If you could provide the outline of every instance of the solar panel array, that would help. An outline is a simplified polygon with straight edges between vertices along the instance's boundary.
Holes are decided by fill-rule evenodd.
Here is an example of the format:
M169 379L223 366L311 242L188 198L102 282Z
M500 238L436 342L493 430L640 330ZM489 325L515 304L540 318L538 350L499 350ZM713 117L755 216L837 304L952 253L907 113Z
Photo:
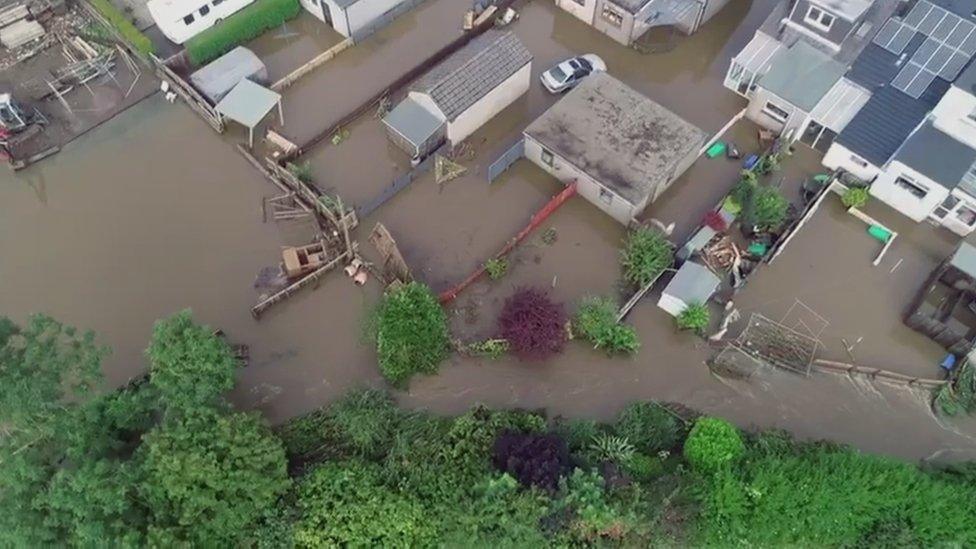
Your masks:
M874 42L899 56L915 35L920 33L926 37L902 69L891 82L892 86L914 98L920 97L936 77L952 82L976 52L976 25L926 0L920 0L902 21L889 20L875 38Z

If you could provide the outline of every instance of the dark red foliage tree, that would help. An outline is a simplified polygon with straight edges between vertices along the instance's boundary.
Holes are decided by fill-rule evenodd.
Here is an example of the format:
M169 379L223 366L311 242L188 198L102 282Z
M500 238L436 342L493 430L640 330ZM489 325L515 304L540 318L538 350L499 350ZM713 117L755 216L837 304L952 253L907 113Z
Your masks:
M554 434L534 433L523 433L511 431L503 431L495 440L492 452L492 462L495 468L509 474L525 487L533 486L548 490L556 490L561 476L569 469L569 454L566 442L560 437Z
M565 327L566 317L562 304L553 303L543 291L530 288L517 289L514 295L507 299L499 318L500 337L508 341L510 348L519 358L533 360L542 360L562 351L567 338Z

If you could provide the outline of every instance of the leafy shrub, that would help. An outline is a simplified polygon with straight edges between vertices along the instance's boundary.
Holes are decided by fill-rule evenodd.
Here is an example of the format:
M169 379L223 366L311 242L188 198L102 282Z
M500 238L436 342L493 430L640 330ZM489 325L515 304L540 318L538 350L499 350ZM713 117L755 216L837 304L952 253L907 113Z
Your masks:
M706 305L698 302L693 302L688 304L684 310L676 317L676 325L681 330L690 330L702 336L708 327L710 320L710 311Z
M789 203L778 189L767 185L756 187L750 207L746 209L746 218L750 224L758 227L762 230L774 230L780 227L786 219Z
M466 351L473 355L495 359L499 358L509 351L510 346L507 340L501 339L487 339L487 340L476 342L467 346Z
M663 450L670 450L680 443L685 434L685 425L681 420L660 405L653 402L636 402L629 405L618 414L614 426L615 432L631 441L639 451L653 454Z
M312 167L310 162L306 161L298 164L289 162L287 165L287 169L294 177L303 182L308 183L312 181Z
M349 393L329 408L338 435L356 454L371 457L381 456L386 453L399 420L399 411L388 394L378 390L364 390Z
M573 322L573 329L590 342L598 349L603 349L610 353L636 353L639 348L640 344L636 331L632 327L616 321L617 312L613 301L607 298L593 297L583 299L578 309Z
M507 260L503 258L491 258L485 264L485 268L490 279L497 280L505 276L508 270L509 264Z
M579 539L592 542L600 538L619 540L625 536L632 526L632 521L614 509L607 499L604 480L596 471L585 472L576 468L562 483L562 490L565 495L559 503L564 508L572 512L574 516L570 527L573 535Z
M461 504L439 510L445 530L437 545L441 547L544 547L550 545L538 525L549 509L549 500L544 493L537 490L522 490L517 481L507 474L497 477L490 477L478 483L472 491L472 497Z
M295 525L294 541L297 547L400 547L428 546L434 544L436 532L420 504L389 489L382 482L379 467L359 461L328 462L317 468L304 479L298 489L298 506L301 514Z
M591 444L590 450L595 458L599 461L607 461L619 464L625 464L631 459L635 452L634 447L626 437L603 434L597 436Z
M498 321L500 336L509 342L510 348L519 358L531 360L543 360L563 350L567 336L565 328L566 317L562 305L552 302L542 290L529 288L517 289L514 295L506 300Z
M630 457L623 465L625 470L634 480L641 481L646 481L658 476L663 473L663 467L660 460L642 453L633 453Z
M648 284L673 264L673 249L671 244L663 234L659 232L646 227L641 227L629 233L621 253L621 263L623 268L625 280L635 286L642 287Z
M387 293L384 297L377 312L376 340L379 366L384 376L395 386L401 386L415 373L435 373L440 362L448 356L449 338L446 315L435 297L425 285L413 282Z
M684 445L684 457L695 470L705 473L713 473L732 463L741 457L744 452L745 448L740 432L735 426L722 419L707 417L702 417L696 421L687 438Z
M90 4L119 32L121 36L135 48L139 52L144 55L148 55L156 52L155 47L149 38L137 29L122 12L117 9L109 0L89 0Z
M492 463L496 469L509 474L525 487L533 486L548 490L556 490L559 480L568 468L569 454L566 442L560 437L554 434L532 433L522 433L511 431L504 431L495 440L492 451Z
M703 486L699 544L706 546L747 545L765 547L837 547L842 546L903 547L893 542L908 541L907 547L964 547L976 544L976 524L960 517L976 517L976 486L963 482L954 482L922 472L915 466L889 459L861 454L855 451L807 444L802 451L783 455L752 451L739 466L725 469Z
M593 441L601 432L601 427L596 421L587 419L575 419L567 421L560 420L553 428L557 432L566 440L571 452L575 453L580 452L589 448Z
M297 16L301 9L299 0L256 0L255 2L234 14L222 22L196 35L185 44L191 63L198 66L217 58L234 48Z
M841 198L845 207L850 208L863 208L867 203L870 196L868 189L865 187L849 187L844 193Z

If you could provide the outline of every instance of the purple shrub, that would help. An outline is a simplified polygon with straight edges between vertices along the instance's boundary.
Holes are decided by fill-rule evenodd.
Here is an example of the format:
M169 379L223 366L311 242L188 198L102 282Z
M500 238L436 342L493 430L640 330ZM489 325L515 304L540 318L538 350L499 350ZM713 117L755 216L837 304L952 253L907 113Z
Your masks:
M543 360L562 351L567 338L565 326L566 316L563 305L552 302L544 292L537 289L521 288L506 300L498 321L500 337L508 341L511 350L521 359L534 360Z
M495 468L509 474L525 487L533 486L548 490L556 490L561 476L569 469L569 452L566 442L560 437L554 434L534 433L523 433L511 431L503 431L495 440L492 451L492 462Z

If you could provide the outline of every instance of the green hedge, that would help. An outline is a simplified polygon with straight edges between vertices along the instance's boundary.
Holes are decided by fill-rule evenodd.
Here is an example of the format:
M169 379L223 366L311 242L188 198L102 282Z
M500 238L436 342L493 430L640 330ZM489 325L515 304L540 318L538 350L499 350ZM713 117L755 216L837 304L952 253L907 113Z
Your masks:
M191 63L198 66L213 60L234 48L297 16L301 9L299 0L257 0L252 4L228 18L221 23L195 36L187 42L186 47Z
M129 20L126 15L113 6L108 0L88 0L95 10L101 14L122 36L126 40L138 51L144 55L156 52L155 47L149 38L137 29Z

